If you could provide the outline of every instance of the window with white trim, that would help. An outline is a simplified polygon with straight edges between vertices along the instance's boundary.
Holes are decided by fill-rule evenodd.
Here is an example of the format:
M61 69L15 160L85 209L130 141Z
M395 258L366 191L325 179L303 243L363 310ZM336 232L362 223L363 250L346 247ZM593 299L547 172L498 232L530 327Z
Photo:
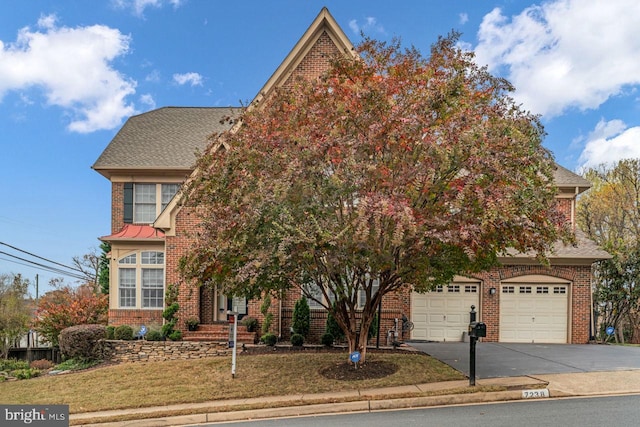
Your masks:
M142 251L122 257L118 262L121 267L118 268L118 296L119 308L132 308L155 309L162 308L164 303L164 253L160 251Z
M178 191L180 184L172 183L165 184L143 183L135 183L133 187L133 222L141 224L150 224L154 222L159 214L167 205Z
M366 300L366 293L365 289L360 289L358 295L358 308L364 308L364 307ZM377 293L379 289L380 283L379 279L374 279L371 285L371 298L373 298L376 293ZM369 279L367 278L367 283Z
M324 308L322 304L317 301L324 301L324 297L321 289L319 285L315 283L308 283L303 286L304 290L303 290L302 294L307 297L308 304L311 309L320 309ZM312 299L312 297L316 299Z

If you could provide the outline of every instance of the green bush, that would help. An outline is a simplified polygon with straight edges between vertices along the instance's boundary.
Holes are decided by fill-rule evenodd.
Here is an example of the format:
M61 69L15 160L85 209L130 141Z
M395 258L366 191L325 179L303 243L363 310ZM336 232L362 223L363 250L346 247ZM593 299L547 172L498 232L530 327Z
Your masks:
M334 341L334 337L331 333L327 332L325 332L321 337L321 343L325 346L330 347L333 345Z
M114 332L114 339L117 340L133 340L134 336L132 327L131 327L127 325L121 325L117 327L116 328Z
M20 380L33 378L39 376L40 372L38 369L26 368L28 369L21 369L13 371L10 372L10 375Z
M271 304L271 297L269 293L266 293L263 299L260 309L261 313L264 317L261 330L263 335L269 333L269 332L273 318L273 314L269 312Z
M269 346L275 346L277 339L276 335L272 333L266 333L261 337L261 341L265 344Z
M300 334L296 334L294 333L291 337L290 341L293 346L302 346L304 342L304 336Z
M339 340L344 339L345 335L343 330L339 326L331 312L329 312L327 316L325 331L333 336L334 340ZM335 311L335 304L334 302L333 307Z
M115 329L117 329L113 326L107 326L106 329L106 339L109 340L114 340L115 338Z
M310 308L307 300L305 296L303 296L295 302L292 318L292 329L295 334L299 334L306 338L310 330Z
M167 336L170 340L175 341L180 341L182 338L182 332L179 330L174 330L170 332L171 333Z
M55 370L68 371L72 371L86 369L95 366L101 362L94 360L68 359L63 362L55 366Z
M150 330L146 335L145 337L147 341L162 341L164 338L163 333L157 330Z
M106 336L106 326L97 324L87 324L85 325L79 325L66 328L61 331L59 337L59 347L61 352L65 357L70 358L93 360L102 360L102 347L101 342Z
M8 372L21 369L28 369L29 367L28 362L15 359L0 359L0 371L6 371Z
M240 323L244 326L246 327L248 332L253 332L257 331L258 324L258 320L256 318L250 317L244 317L241 321Z

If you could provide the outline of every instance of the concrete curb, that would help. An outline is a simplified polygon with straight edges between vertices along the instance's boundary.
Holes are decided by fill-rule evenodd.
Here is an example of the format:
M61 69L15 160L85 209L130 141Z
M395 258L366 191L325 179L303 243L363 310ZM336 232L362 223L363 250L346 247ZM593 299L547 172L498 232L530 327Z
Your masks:
M272 418L359 412L369 412L383 410L427 407L515 400L522 399L522 390L511 390L509 391L464 393L458 394L372 400L367 399L349 402L345 402L310 404L272 408L223 412L208 412L200 414L184 415L112 422L94 423L89 414L81 414L82 417L71 415L71 421L84 419L87 423L77 424L86 427L115 427L122 426L125 422L128 427L162 427L179 425ZM153 412L144 411L151 417ZM156 408L159 413L164 408ZM94 420L100 416L96 415Z

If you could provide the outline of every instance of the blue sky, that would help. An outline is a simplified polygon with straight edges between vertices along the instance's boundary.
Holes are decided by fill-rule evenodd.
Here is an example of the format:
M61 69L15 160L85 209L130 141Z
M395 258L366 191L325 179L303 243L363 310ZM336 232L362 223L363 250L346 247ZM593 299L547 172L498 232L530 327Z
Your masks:
M72 259L98 249L98 237L110 233L110 183L90 167L129 116L165 106L236 106L253 98L325 5L355 45L360 39L360 32L383 41L399 36L405 46L414 45L426 55L433 41L455 29L462 33L461 46L476 52L478 62L516 85L515 97L526 108L541 115L548 135L545 142L560 164L574 171L623 158L640 157L640 97L640 3L636 0L561 0L539 1L502 0L412 1L343 0L235 1L175 0L43 0L0 3L0 232L0 274L19 273L33 281L38 273L41 293L47 290L48 280L60 276L10 256L13 255L47 264L6 245L70 266Z

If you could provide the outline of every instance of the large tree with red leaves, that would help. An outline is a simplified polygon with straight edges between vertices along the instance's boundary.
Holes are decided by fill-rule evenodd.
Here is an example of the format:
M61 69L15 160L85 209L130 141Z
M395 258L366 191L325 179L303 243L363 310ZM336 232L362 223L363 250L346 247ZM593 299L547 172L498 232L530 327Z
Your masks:
M496 264L498 256L511 252L532 251L544 258L556 240L569 238L554 201L553 158L540 144L544 133L538 118L522 110L508 95L512 88L507 81L493 76L473 62L473 54L456 48L456 34L438 40L427 59L414 49L402 49L398 41L388 44L367 39L357 48L358 56L335 57L323 77L311 81L301 80L278 90L261 105L249 107L235 130L218 136L209 151L200 158L196 174L185 190L185 204L196 207L203 221L197 244L180 263L185 277L218 284L230 295L256 296L265 291L296 287L331 312L346 335L350 350L366 351L367 332L383 295L409 285L421 293L451 280L455 274L484 270Z

